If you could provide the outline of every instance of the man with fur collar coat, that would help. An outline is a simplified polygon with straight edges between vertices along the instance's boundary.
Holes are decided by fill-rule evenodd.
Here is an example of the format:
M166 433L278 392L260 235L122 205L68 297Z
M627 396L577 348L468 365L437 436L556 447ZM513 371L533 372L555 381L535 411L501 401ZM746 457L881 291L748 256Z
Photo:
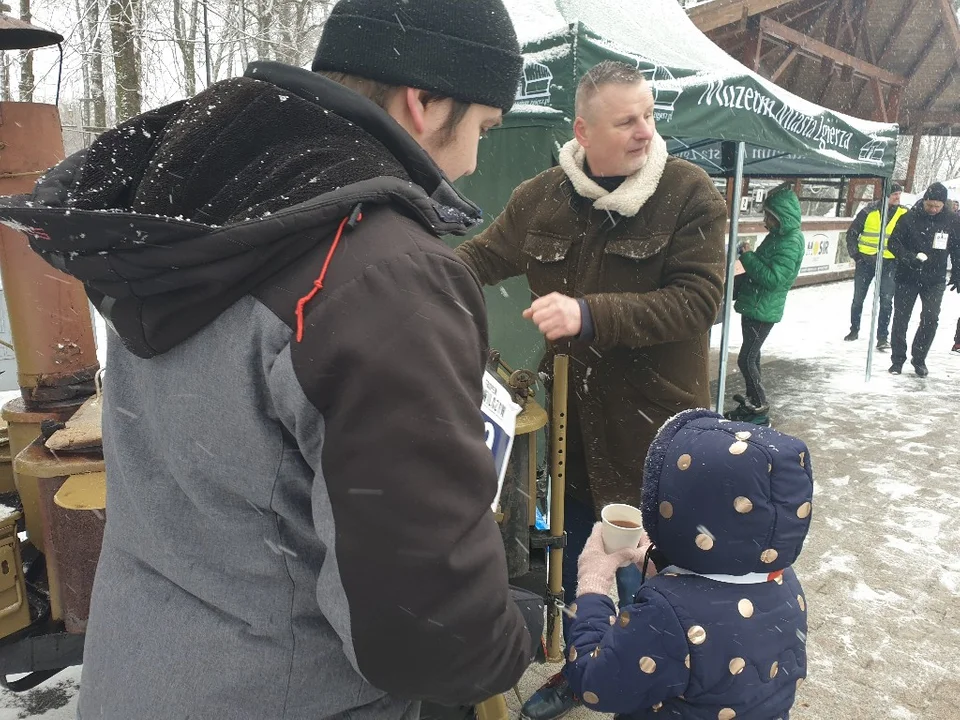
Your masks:
M518 186L501 216L485 231L456 250L486 286L525 274L535 300L523 316L535 322L548 341L541 371L550 374L554 352L571 354L566 525L568 540L563 576L568 605L573 600L577 560L602 506L617 501L639 506L643 463L651 441L662 424L681 410L710 405L708 369L709 330L717 316L723 293L726 204L705 172L688 162L668 156L664 140L655 131L653 92L640 72L626 64L606 61L589 70L577 88L575 138L561 149L559 165ZM559 717L577 702L561 676L539 691L524 708L523 716L535 720ZM629 567L618 574L619 596L632 598L640 584L639 572Z

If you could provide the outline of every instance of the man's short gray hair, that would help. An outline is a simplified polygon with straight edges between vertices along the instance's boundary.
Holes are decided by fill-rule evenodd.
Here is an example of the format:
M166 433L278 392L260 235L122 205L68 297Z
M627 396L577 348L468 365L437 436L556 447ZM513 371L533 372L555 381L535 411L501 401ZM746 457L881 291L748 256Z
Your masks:
M577 116L582 116L586 107L597 93L601 86L611 84L620 84L624 85L644 82L646 78L642 72L635 67L620 61L605 60L590 69L581 79L577 89L575 101L575 111Z

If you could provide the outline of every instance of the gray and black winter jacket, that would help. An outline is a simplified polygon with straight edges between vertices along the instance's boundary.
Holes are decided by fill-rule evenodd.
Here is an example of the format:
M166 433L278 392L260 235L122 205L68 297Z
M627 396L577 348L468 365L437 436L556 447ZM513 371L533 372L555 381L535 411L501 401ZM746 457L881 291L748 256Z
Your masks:
M110 327L103 416L108 519L92 602L79 704L82 719L383 720L417 717L419 699L451 704L475 702L514 686L529 662L532 643L521 613L510 599L502 542L490 508L497 482L479 411L487 338L484 300L478 281L438 236L462 232L479 218L477 208L458 195L424 151L388 115L360 96L308 71L272 63L254 63L244 77L219 83L193 98L135 117L49 172L29 198L7 198L0 219L27 233L33 248L54 266L81 280Z

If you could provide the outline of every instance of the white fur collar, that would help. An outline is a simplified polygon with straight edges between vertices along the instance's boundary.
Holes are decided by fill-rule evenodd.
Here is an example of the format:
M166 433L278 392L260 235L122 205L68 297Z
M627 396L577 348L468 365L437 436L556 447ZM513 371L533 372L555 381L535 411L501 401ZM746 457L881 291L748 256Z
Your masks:
M673 565L664 569L660 574L696 575L702 577L715 581L730 584L761 584L767 582L776 580L776 578L782 576L782 571L770 573L750 573L743 575L738 575L710 574L698 573Z
M650 149L647 161L643 168L625 180L622 185L612 192L608 192L588 177L584 170L585 158L585 151L576 139L569 141L560 151L559 164L573 185L576 192L583 197L594 201L593 205L595 209L615 212L625 217L634 217L656 190L663 173L668 155L666 143L657 133L650 142Z

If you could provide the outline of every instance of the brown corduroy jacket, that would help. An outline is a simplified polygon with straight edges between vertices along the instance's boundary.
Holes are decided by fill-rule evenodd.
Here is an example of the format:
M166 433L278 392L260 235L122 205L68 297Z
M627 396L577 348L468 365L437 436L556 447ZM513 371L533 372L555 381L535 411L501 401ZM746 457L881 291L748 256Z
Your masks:
M726 204L706 173L686 161L667 157L664 141L656 136L646 166L609 194L583 173L583 151L574 140L562 149L559 165L518 186L501 216L486 231L457 248L457 253L488 286L513 276L526 275L534 297L558 292L587 301L596 334L590 342L575 339L549 344L540 370L551 373L553 353L568 352L571 356L570 398L579 421L588 475L588 488L577 487L577 477L567 477L574 495L592 502L597 510L611 501L639 505L643 463L651 441L664 421L684 409L710 406L708 367L709 333L722 301Z

